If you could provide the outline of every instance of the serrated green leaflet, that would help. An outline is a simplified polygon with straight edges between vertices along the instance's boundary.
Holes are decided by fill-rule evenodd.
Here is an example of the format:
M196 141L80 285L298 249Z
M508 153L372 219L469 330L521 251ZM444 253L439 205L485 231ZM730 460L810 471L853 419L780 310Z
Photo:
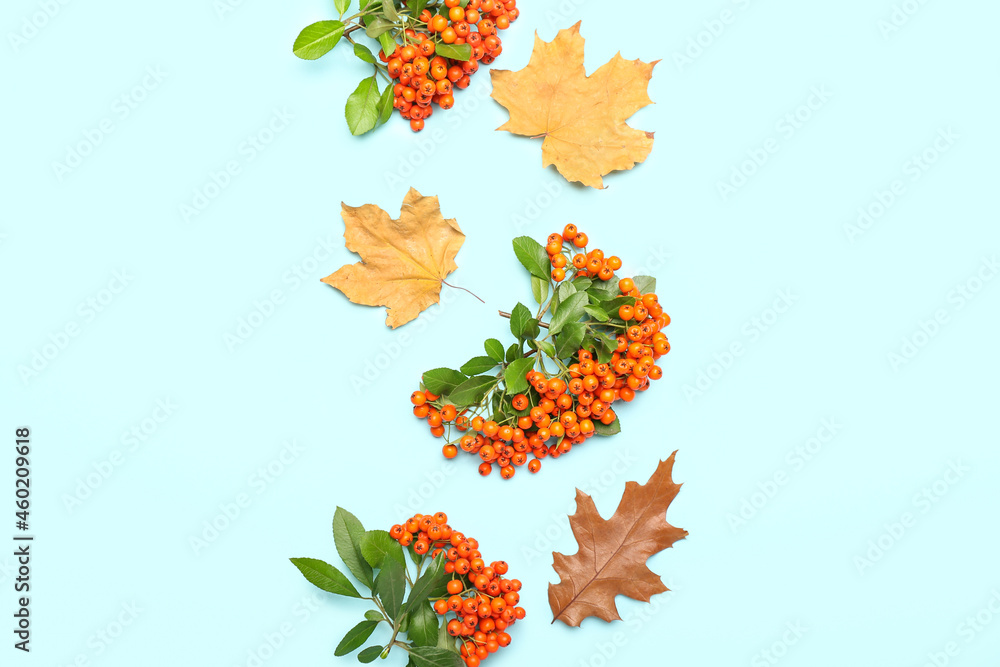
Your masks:
M466 406L477 405L487 393L490 388L496 384L497 378L490 376L474 376L465 381L448 394L449 399L457 406Z
M560 305L558 310L553 316L549 324L549 334L557 334L568 323L575 322L580 319L584 312L584 308L588 302L588 295L584 292L575 292L567 297Z
M398 616L402 604L406 586L405 567L394 559L387 557L383 560L383 565L375 579L374 591L390 619L395 620Z
M532 293L536 303L541 304L548 298L549 290L549 281L533 275L531 277L531 285Z
M336 46L343 34L346 26L340 21L329 20L313 23L301 31L293 46L293 52L297 57L308 60L316 60L327 53Z
M348 631L335 650L335 656L343 656L348 654L361 647L374 631L378 622L367 620L361 622Z
M381 568L386 558L394 560L401 565L405 565L405 559L402 548L385 530L370 530L365 533L361 540L361 553L366 562L374 568Z
M376 125L380 117L379 101L380 97L376 75L363 80L348 98L345 108L345 116L349 129L353 135L357 136L372 130Z
M487 356L479 356L473 358L461 367L461 372L469 376L476 375L489 371L497 366L497 361L491 357Z
M528 270L530 274L544 280L549 281L549 263L548 256L544 248L532 238L527 236L514 238L512 243L515 254L523 266ZM436 51L440 55L440 48Z
M371 566L362 558L360 544L365 532L362 524L354 515L342 508L337 507L333 520L332 526L336 549L341 558L352 574L370 589L373 584L373 574Z
M307 580L317 587L328 592L349 597L361 598L361 596L346 576L335 567L321 560L308 558L291 558L291 562L296 566Z
M565 359L569 358L579 350L586 331L586 327L583 323L577 322L572 322L565 325L555 339L555 351L558 358Z
M439 395L446 395L468 379L466 375L452 369L444 368L437 368L424 373L422 377L424 385L431 393Z
M504 349L503 345L498 339L491 338L484 341L484 348L488 355L499 363L504 361Z
M529 384L525 376L535 363L535 359L533 356L515 360L508 365L504 372L504 378L508 393L518 394L528 390Z

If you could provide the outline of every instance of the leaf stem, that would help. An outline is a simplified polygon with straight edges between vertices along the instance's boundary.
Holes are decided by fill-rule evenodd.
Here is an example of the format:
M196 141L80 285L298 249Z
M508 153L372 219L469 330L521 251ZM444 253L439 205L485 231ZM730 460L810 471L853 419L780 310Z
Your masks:
M466 288L450 284L442 279L442 284L455 289L459 289L467 292L473 296L482 303L486 303L484 300L470 290L466 289Z

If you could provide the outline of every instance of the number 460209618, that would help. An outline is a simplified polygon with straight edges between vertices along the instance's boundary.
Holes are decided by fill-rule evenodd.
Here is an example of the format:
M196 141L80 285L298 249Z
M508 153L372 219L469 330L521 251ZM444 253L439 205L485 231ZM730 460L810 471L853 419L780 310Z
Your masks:
M30 463L28 457L30 453L30 430L26 427L16 429L15 453L16 475L15 483L16 527L20 530L24 531L28 530L28 523L30 503Z

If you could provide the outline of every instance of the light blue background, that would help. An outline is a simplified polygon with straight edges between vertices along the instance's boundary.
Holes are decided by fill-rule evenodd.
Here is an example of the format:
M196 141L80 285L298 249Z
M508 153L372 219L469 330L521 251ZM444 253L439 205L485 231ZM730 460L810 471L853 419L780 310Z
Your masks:
M328 0L278 4L244 0L222 13L211 0L175 3L67 2L24 44L11 43L42 6L35 0L9 0L2 11L4 94L1 228L3 437L24 423L33 429L33 653L15 652L4 624L3 665L249 665L254 651L269 665L351 665L332 650L365 605L318 596L287 561L291 555L336 559L329 523L336 504L352 509L369 527L388 527L406 512L442 510L522 579L527 617L496 664L845 665L922 665L955 642L948 664L970 667L998 664L1000 616L973 632L966 623L999 592L997 388L1000 280L980 281L1000 247L996 203L1000 5L982 0L906 3L913 16L889 33L893 0L711 2L612 7L595 1L525 2L521 19L506 34L500 66L517 70L527 63L535 29L545 39L582 18L590 72L620 49L627 58L660 59L649 90L656 103L633 116L632 126L657 133L653 154L633 171L609 176L605 192L575 187L541 165L540 142L494 132L507 113L490 99L486 74L416 136L398 119L372 136L352 140L342 119L343 102L366 68L340 52L313 64L294 59L290 46L300 27L334 13ZM445 467L437 442L410 416L407 399L423 369L461 363L507 326L493 314L531 296L508 243L516 234L542 237L572 220L597 244L658 277L673 348L656 389L621 411L624 432L511 481L479 478L469 457ZM668 517L691 536L648 562L672 589L652 606L618 598L627 624L550 625L551 550L575 551L565 520L579 485L610 515L628 479L645 482L658 460L676 449L681 492ZM383 327L384 310L354 306L318 279L355 258L343 248L339 203L375 203L394 214L409 185L440 199L468 236L451 280L482 295L485 306L460 291L396 333ZM232 159L242 169L200 215L185 220L179 210ZM52 166L106 119L114 130L62 180ZM242 493L251 500L226 530L197 553L190 540ZM82 504L68 509L65 499L118 449L121 463ZM80 332L27 381L18 371L72 323ZM226 339L276 290L282 303L233 350ZM743 186L723 197L718 184L766 145L773 151ZM893 205L861 234L849 226L898 179ZM152 418L159 400L177 406L134 450L122 434ZM12 452L5 445L1 478L4 533L12 527ZM8 622L14 606L9 556L0 556L0 610ZM292 117L261 151L243 144L266 129L277 111ZM126 118L120 98L146 83ZM104 292L118 270L128 275L125 290ZM949 150L934 155L935 137L951 129ZM911 161L927 149L935 163L915 172ZM98 633L117 632L118 617L131 623L108 644ZM803 120L792 133L782 119L797 111ZM793 450L811 445L818 450L806 463ZM293 439L301 450L272 463ZM276 652L260 647L285 632Z

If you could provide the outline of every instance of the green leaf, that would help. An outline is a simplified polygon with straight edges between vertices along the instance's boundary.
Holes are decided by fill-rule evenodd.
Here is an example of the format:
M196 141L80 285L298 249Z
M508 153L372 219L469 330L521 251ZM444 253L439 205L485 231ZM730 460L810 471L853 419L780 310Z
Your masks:
M309 582L321 589L334 594L358 598L362 597L345 575L333 566L321 560L308 558L291 558L291 562L296 566Z
M391 116L393 110L394 94L392 85L387 85L381 96L378 104L379 116L377 123L379 125L383 124L388 121Z
M461 371L467 375L471 376L486 372L496 367L498 362L491 357L487 356L478 356L473 358L461 367Z
M637 300L635 297L625 296L621 296L610 300L601 302L601 308L605 310L609 315L617 319L618 317L618 311L622 305L635 305Z
M364 559L374 568L382 568L387 557L401 565L406 564L402 548L385 530L372 530L366 532L361 541L361 552Z
M333 533L338 553L352 574L370 589L373 584L373 573L371 568L361 555L360 543L365 533L362 523L353 514L337 506L333 520Z
M607 322L610 318L608 313L601 307L593 305L584 305L584 311L600 322Z
M397 46L395 39L390 32L384 32L377 37L383 52L390 58Z
M513 247L515 254L522 265L528 270L530 274L544 280L549 281L549 269L550 261L544 247L532 238L527 236L513 238ZM436 53L445 57L441 52L441 47L439 46Z
M549 324L549 334L557 334L567 324L578 321L584 312L584 308L588 302L588 297L586 293L582 292L577 292L572 294L561 303L559 309L553 316Z
M537 322L532 315L529 309L519 302L512 311L510 321L510 329L513 335L519 339L530 338L534 338L537 334ZM536 330L534 334L530 333L534 327Z
M469 378L448 395L451 401L457 406L469 406L478 404L483 398L491 387L495 385L497 381L496 377L479 375Z
M525 392L528 388L529 384L525 376L530 369L534 366L535 360L533 356L516 359L508 365L504 372L504 378L508 393L516 394Z
M439 627L436 645L439 648L454 651L456 650L456 638L450 635L447 630L447 623L442 622Z
M499 363L504 362L504 347L497 339L491 338L484 341L484 348L488 355Z
M587 291L602 301L616 297L620 292L616 281L600 281L593 282L591 286L587 288Z
M384 617L380 611L376 610L369 610L365 612L365 619L373 621L380 622L384 620Z
M594 281L587 277L577 277L571 281L577 291L585 291L589 289L592 285Z
M358 658L359 662L367 664L372 662L380 656L383 650L383 646L374 645L366 648L358 654Z
M357 88L348 98L345 109L345 116L352 135L356 136L366 133L376 126L379 116L378 102L380 98L376 76L374 76L362 80Z
M645 294L655 292L656 288L656 279L649 276L636 276L632 278L634 284L641 294Z
M348 654L361 647L374 631L378 624L378 622L367 620L361 622L348 631L335 650L335 656L343 656Z
M336 46L344 32L345 26L342 22L333 20L315 22L303 29L295 41L293 47L293 53L301 59L314 60L319 58L327 53Z
M335 6L341 17L346 12L350 5L350 0L335 0Z
M608 363L617 349L617 339L604 333L597 333L595 342L598 344L597 351L598 363Z
M431 393L439 395L444 395L448 394L468 379L466 375L457 371L447 368L438 368L423 373L422 380L424 385Z
M414 647L410 653L410 657L416 667L464 667L464 662L458 653L450 650L436 647Z
M375 64L376 60L375 57L370 50L364 45L360 43L354 43L354 54L360 59L370 64Z
M408 3L409 15L417 19L427 4L428 0L412 0Z
M549 283L548 279L543 279L533 275L531 277L531 285L532 293L536 303L541 304L548 298L549 290Z
M472 52L470 44L457 45L459 44L449 44L441 43L437 45L436 54L442 57L460 61L467 61L471 58Z
M505 359L507 363L511 363L516 360L522 357L522 348L520 343L513 343L506 351Z
M388 616L394 620L398 617L403 600L406 585L405 566L392 558L387 558L383 561L383 565L375 579L374 591L381 602Z
M621 428L619 419L617 418L610 424L606 425L598 420L594 420L595 434L599 436L609 436L614 435L620 432Z
M425 600L415 607L409 606L408 616L410 620L406 634L415 646L436 646L439 628L438 618L428 601Z
M426 602L431 594L440 584L446 577L444 570L445 556L442 554L431 561L431 564L425 572L416 580L407 598L407 604L410 608L423 602Z
M550 314L555 315L563 301L570 295L578 291L572 282L562 282L555 290L555 292L549 306Z
M570 357L579 350L586 331L586 325L579 322L572 322L565 325L561 331L555 338L555 348L556 356L561 359L565 359Z
M383 0L382 4L383 14L388 20L394 23L399 23L400 18L395 6L393 0Z
M395 27L394 23L380 17L375 17L370 20L367 16L365 20L366 26L366 35L373 39L377 38L381 35L390 31Z
M537 341L538 348L545 354L550 357L555 357L555 347L551 342L547 341Z

